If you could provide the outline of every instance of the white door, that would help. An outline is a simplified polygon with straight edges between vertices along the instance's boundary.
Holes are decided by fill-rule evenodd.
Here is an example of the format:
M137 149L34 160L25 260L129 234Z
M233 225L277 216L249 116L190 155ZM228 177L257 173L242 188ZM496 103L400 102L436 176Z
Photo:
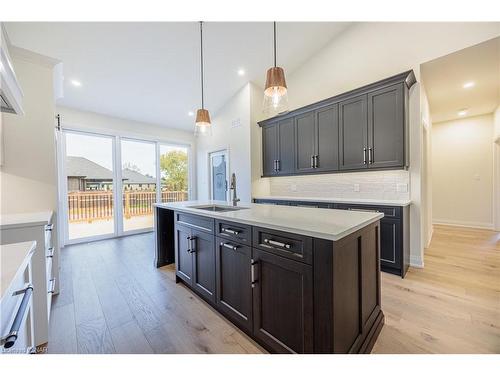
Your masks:
M228 153L226 149L221 151L213 152L209 154L210 182L210 198L213 200L217 200L228 201L228 186L229 166Z

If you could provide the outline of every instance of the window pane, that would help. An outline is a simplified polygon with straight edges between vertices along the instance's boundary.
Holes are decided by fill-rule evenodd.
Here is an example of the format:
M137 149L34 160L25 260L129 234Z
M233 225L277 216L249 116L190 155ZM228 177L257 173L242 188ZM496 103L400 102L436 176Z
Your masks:
M153 205L156 201L156 167L155 144L150 142L146 142L130 140L122 140L121 145L123 198L123 228L125 231L153 228Z
M111 138L107 137L79 134L68 132L64 134L66 139L65 172L67 179L68 203L68 236L70 240L114 233L113 171L113 142Z
M161 182L161 202L168 202L183 201L188 199L188 149L184 147L164 145L160 145L160 160Z

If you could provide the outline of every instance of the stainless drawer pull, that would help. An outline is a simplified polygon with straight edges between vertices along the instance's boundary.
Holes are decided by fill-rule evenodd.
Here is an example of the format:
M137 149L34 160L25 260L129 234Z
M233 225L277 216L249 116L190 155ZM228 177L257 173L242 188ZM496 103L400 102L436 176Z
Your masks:
M368 154L369 164L373 164L372 153L373 155L373 149L371 148L368 149Z
M45 226L45 231L52 231L53 229L54 224L50 224Z
M237 235L241 232L239 231L227 228L222 228L222 232L234 235Z
M55 293L55 290L56 278L53 278L49 280L49 286L48 293L51 294Z
M369 212L377 213L381 212L377 210L365 209L349 208L347 209L350 211L354 211L365 212Z
M258 281L259 280L255 279L255 266L257 263L257 261L254 261L252 258L251 261L251 287L254 288Z
M23 320L31 298L33 290L33 286L29 283L24 290L18 294L24 293L23 298L16 314L10 330L8 334L0 339L0 345L3 345L7 349L12 347L15 343L17 339L20 326Z
M47 251L46 258L53 258L54 254L54 248L52 247L48 248Z
M237 250L238 246L229 244L227 243L221 242L220 245L226 248L233 250Z
M189 243L189 248L187 250L188 253L192 253L196 252L196 251L193 245L193 241L195 241L197 237L195 236L188 236L187 239Z
M272 240L266 238L265 240L264 238L264 243L270 245L270 246L274 246L276 247L290 249L292 245L284 243Z
M363 164L366 164L366 152L367 150L365 146L363 149Z

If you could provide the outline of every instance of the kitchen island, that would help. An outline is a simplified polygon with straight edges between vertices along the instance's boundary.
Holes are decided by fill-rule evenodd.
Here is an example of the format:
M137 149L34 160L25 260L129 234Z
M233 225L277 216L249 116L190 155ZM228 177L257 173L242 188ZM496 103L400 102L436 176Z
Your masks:
M335 210L301 207L275 206L252 204L235 207L228 206L227 202L201 201L179 202L158 204L155 209L156 267L175 262L177 282L182 282L270 352L281 353L369 353L382 327L384 319L380 303L380 221L383 213Z

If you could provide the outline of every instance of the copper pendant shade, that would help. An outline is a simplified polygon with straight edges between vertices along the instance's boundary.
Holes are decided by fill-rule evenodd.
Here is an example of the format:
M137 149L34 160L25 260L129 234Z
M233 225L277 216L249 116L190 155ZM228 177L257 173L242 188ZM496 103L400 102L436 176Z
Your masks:
M272 115L286 111L288 108L288 103L287 88L284 70L276 64L276 22L273 23L274 29L274 66L267 70L266 81L264 93L263 111L267 114Z
M195 136L204 136L211 135L211 122L209 112L204 107L204 72L203 49L203 23L204 22L200 21L200 39L201 75L201 109L198 109L196 115Z

